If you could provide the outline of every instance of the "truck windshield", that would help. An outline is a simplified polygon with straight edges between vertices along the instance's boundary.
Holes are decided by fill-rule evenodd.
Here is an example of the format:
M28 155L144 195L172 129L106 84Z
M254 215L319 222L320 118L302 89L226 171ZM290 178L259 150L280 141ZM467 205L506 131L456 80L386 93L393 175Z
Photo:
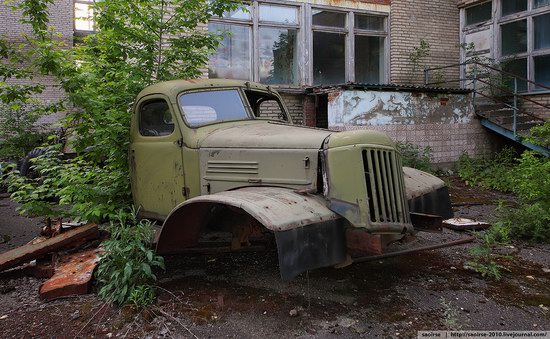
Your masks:
M198 92L184 93L179 99L185 120L189 126L196 127L215 122L233 120L251 119L244 105L238 90L234 89L226 90L213 90Z

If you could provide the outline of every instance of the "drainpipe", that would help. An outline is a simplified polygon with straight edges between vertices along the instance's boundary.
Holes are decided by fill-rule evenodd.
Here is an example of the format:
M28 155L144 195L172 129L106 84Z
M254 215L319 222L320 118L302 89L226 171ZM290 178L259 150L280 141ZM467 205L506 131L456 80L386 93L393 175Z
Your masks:
M515 139L517 136L517 109L518 111L517 102L517 94L518 88L517 83L517 79L518 78L514 77L514 92L513 111L513 134Z
M472 84L473 88L473 104L475 108L476 93L476 89L477 71L477 63L474 63L474 75Z
M427 67L424 67L424 82L425 86L428 86L429 79L429 75L428 73L429 71Z

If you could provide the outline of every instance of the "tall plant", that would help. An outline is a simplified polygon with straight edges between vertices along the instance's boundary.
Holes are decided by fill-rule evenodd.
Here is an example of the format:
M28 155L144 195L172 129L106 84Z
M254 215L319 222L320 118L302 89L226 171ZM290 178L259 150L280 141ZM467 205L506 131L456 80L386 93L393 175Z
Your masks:
M66 99L72 108L64 122L67 128L75 131L76 138L73 147L81 155L59 168L65 186L61 185L55 193L60 202L73 206L71 213L76 216L84 215L91 220L102 220L115 218L118 209L127 209L131 203L128 168L127 151L131 111L133 100L140 90L155 82L179 78L195 78L201 75L209 56L215 49L220 39L217 35L208 33L203 28L209 18L237 8L238 4L228 0L185 0L108 0L98 1L95 6L96 33L88 36L82 43L69 50L62 48L47 26L48 8L52 0L24 0L21 8L24 14L22 21L30 23L37 38L29 41L35 50L34 63L41 73L55 75L66 93ZM76 182L79 189L73 189ZM88 213L93 206L94 212Z

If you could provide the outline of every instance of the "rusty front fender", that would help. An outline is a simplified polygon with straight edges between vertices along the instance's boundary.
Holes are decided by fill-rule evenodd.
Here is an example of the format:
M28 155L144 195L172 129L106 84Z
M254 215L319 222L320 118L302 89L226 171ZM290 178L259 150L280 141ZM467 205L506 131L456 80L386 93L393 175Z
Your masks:
M181 248L194 246L197 242L204 225L213 207L221 205L234 207L248 214L269 230L276 232L282 232L305 226L336 220L341 217L328 209L323 198L319 196L299 194L289 189L273 187L248 187L236 190L220 192L215 194L196 197L188 200L175 207L164 221L157 245L158 254L176 253Z
M346 257L345 230L345 220L327 208L324 198L315 195L301 194L289 189L272 187L248 187L232 191L225 191L210 195L200 196L186 201L175 208L169 215L163 224L157 245L157 253L162 254L176 253L183 248L196 245L212 210L219 205L233 208L247 214L269 230L274 232L277 244L280 272L283 280L289 280L301 273L308 270L335 265L344 261Z

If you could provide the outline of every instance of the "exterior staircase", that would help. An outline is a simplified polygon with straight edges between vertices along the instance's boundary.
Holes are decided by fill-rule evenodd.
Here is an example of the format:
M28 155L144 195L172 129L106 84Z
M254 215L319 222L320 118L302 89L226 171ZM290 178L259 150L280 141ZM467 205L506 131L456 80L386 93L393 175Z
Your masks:
M488 129L524 146L550 157L550 145L541 146L530 143L526 139L530 134L531 128L544 124L545 120L534 114L521 108L528 101L531 107L537 107L537 113L550 112L550 105L542 103L520 94L517 89L520 81L530 84L534 88L550 89L549 87L501 70L492 66L476 62L468 62L460 64L425 69L425 85L439 85L443 83L429 83L429 71L440 71L445 68L458 66L467 67L471 70L470 75L459 80L463 88L472 90L473 100L475 111L482 125ZM496 74L501 81L496 83L491 79ZM506 79L508 86L502 85L505 81L501 79Z

